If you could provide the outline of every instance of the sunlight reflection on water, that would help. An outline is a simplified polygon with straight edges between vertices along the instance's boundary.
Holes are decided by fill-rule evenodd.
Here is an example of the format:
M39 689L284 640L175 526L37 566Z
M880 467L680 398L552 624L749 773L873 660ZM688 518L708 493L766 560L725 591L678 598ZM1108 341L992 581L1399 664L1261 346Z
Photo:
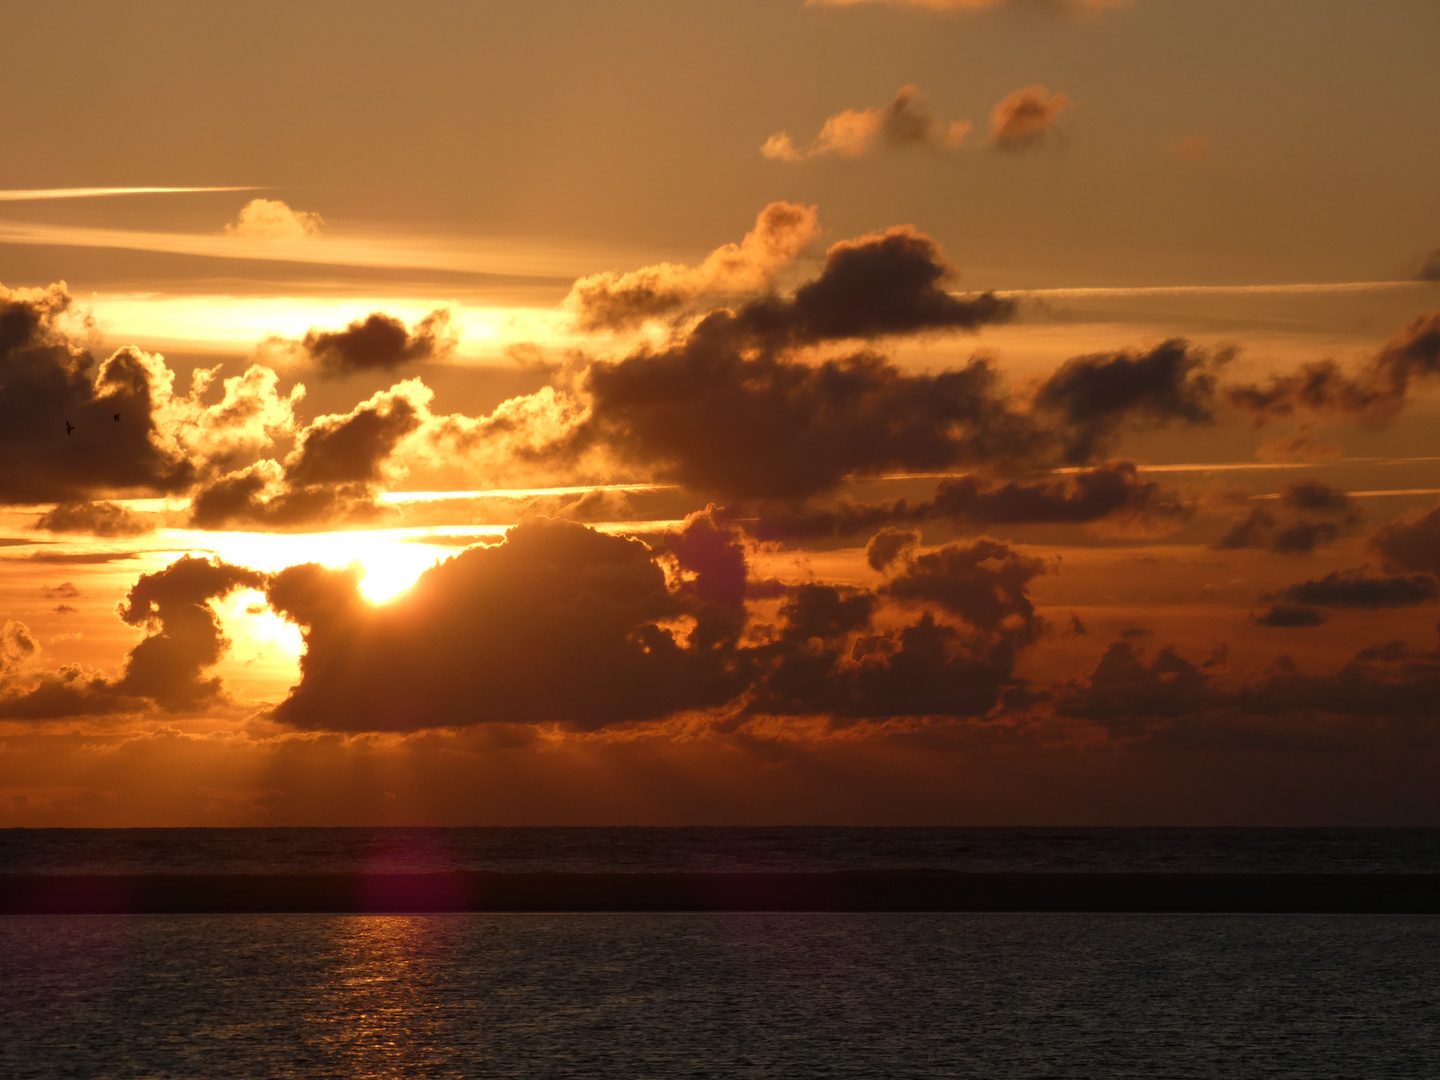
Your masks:
M982 1077L1421 1076L1440 1056L1432 1010L1440 985L1440 920L1427 918L1023 915L752 915L236 916L0 919L0 970L8 1005L0 1015L0 1075L18 1080L60 1077L551 1077Z

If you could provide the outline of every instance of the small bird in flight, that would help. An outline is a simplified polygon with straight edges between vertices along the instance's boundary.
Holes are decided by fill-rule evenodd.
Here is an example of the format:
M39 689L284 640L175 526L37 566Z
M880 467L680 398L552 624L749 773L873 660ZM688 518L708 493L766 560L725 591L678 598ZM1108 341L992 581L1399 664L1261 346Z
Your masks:
M71 435L74 429L73 425L72 425L68 419L65 424L67 436Z

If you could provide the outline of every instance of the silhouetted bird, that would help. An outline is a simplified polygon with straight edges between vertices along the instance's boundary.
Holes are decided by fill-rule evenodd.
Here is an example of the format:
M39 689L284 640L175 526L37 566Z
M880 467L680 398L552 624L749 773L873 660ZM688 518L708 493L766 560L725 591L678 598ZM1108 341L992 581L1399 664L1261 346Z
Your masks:
M113 414L114 421L118 422L121 417L121 413Z
M74 429L73 425L67 420L65 424L67 436L71 435Z

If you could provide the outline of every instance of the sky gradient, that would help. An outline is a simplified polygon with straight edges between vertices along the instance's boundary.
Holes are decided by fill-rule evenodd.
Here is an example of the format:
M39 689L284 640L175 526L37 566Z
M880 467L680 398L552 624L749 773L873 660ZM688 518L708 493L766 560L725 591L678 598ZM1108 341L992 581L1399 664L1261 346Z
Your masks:
M1440 441L1440 73L1432 62L1440 9L1424 0L1270 2L885 0L556 3L81 5L63 22L35 7L12 15L0 91L0 642L0 825L496 824L1440 824Z

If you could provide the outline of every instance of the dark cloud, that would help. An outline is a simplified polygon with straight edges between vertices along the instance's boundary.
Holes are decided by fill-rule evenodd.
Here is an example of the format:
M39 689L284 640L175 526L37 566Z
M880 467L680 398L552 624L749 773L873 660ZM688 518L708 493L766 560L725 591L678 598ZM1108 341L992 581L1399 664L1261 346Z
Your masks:
M1440 507L1416 519L1402 519L1380 528L1371 539L1371 545L1383 558L1389 568L1416 571L1440 575Z
M1302 480L1283 488L1275 504L1278 514L1262 507L1252 510L1249 515L1237 522L1215 544L1216 548L1231 550L1250 548L1265 549L1284 554L1305 554L1352 532L1361 522L1362 516L1357 506L1347 493L1315 480Z
M943 286L956 275L935 241L910 226L896 226L884 232L837 243L828 250L820 276L798 287L792 297L767 297L753 301L735 312L715 313L696 332L708 336L724 334L776 343L799 344L946 330L973 331L985 325L1009 321L1016 311L1015 301L989 293L956 297Z
M1025 590L1041 564L990 540L909 558L880 592L819 583L756 589L779 598L779 625L751 624L743 602L749 589L741 538L706 511L646 544L567 522L538 518L514 527L502 544L467 550L423 574L411 589L378 607L360 599L357 573L301 565L272 576L267 594L274 609L301 627L306 642L301 681L275 712L276 719L307 729L408 730L499 722L565 725L584 730L718 707L775 715L830 715L842 719L903 715L983 715L1018 683L1013 674L1016 652L1035 640L1043 626ZM924 609L909 626L873 632L872 617L886 601Z
M466 550L422 575L413 587L382 606L368 605L359 596L354 575L313 566L292 567L274 576L268 594L275 609L302 627L306 642L301 681L275 712L277 719L300 727L348 730L403 730L493 722L569 724L582 729L664 716L680 710L718 705L740 689L721 660L708 650L681 643L667 624L684 614L686 605L667 585L663 571L644 544L570 523L538 519L512 528L503 544Z
M1326 622L1328 618L1325 612L1317 608L1298 604L1279 603L1271 606L1264 612L1255 618L1256 622L1262 625L1279 628L1303 628L1317 626Z
M933 499L917 503L902 499L880 504L856 504L846 501L833 508L816 507L766 506L753 513L741 508L729 515L760 540L787 541L854 535L888 526L943 521L979 527L1045 524L1087 524L1104 521L1150 525L1188 520L1194 507L1175 492L1152 481L1140 481L1135 464L1122 461L1056 478L1026 483L1012 480L1003 484L969 475L940 481Z
M430 360L445 355L455 346L455 336L450 327L450 312L444 309L438 309L424 317L408 330L402 321L384 313L376 312L338 331L310 330L301 341L301 346L324 375L337 377L365 371L392 371L406 364Z
M220 679L201 677L204 671L215 664L228 644L209 602L240 588L263 588L266 578L255 571L222 562L185 556L160 572L142 575L117 611L125 623L148 630L148 635L131 650L118 689L122 693L147 697L166 709L176 710L198 706L219 696Z
M1421 263L1414 276L1416 280L1436 282L1440 282L1440 248L1429 254Z
M120 677L113 680L72 667L42 676L34 686L0 701L0 718L45 719L137 711L151 702L168 711L205 708L221 699L220 678L203 676L206 670L217 662L228 645L209 602L240 588L261 588L266 577L254 571L221 562L185 556L163 570L140 577L116 612L125 623L147 630L147 635L131 649Z
M1207 356L1180 339L1171 339L1146 352L1121 352L1089 355L1067 361L1041 386L1034 400L1037 408L1058 418L1063 424L1066 461L1085 463L1104 451L1126 426L1160 427L1171 423L1204 424L1214 420L1216 382Z
M781 639L802 642L815 638L828 642L842 639L854 632L868 627L876 604L876 597L867 591L855 590L847 592L831 585L803 584L794 589L778 611L785 622Z
M896 631L858 636L849 650L812 640L801 645L797 629L762 653L763 672L750 693L747 711L767 715L824 715L841 725L853 720L913 716L973 717L987 715L1016 683L1013 674L1013 658L1005 648L977 649L958 628L939 622L928 611L914 623Z
M669 351L592 364L584 382L592 400L591 413L570 441L573 451L601 446L663 480L677 481L692 489L738 498L799 497L833 489L848 475L897 470L941 470L976 461L986 463L1028 453L1039 439L1026 419L1009 410L993 368L981 361L940 374L912 374L869 352L812 365L769 355L745 356L726 342L715 342L702 332Z
M48 598L74 599L81 595L80 590L72 582L66 581L57 586L51 587L42 587L42 594Z
M1404 642L1394 641L1363 650L1337 671L1312 675L1302 673L1285 657L1264 678L1235 692L1229 702L1236 710L1254 715L1323 714L1370 716L1391 720L1416 715L1434 717L1440 696L1440 653L1414 653Z
M937 606L983 632L1024 644L1034 643L1046 628L1027 593L1030 580L1046 571L1041 559L1021 555L1008 545L985 537L971 544L952 544L906 560L903 569L883 586L880 593L903 602Z
M867 543L865 550L867 563L874 569L882 572L908 551L920 545L922 535L916 530L887 527L875 533Z
M669 530L655 540L653 546L671 555L679 575L677 592L688 600L690 612L697 620L692 642L703 649L731 645L738 637L746 622L747 566L746 551L740 534L720 522L713 506L701 512L692 513L679 530Z
M1394 641L1363 650L1338 670L1317 674L1303 674L1289 657L1281 657L1262 677L1229 689L1216 684L1217 656L1200 665L1180 655L1173 647L1166 647L1147 663L1143 654L1122 641L1112 644L1089 677L1066 684L1055 696L1060 715L1092 720L1126 736L1153 736L1185 719L1205 715L1212 718L1232 717L1349 715L1374 717L1391 723L1404 717L1433 717L1440 694L1440 652L1415 653L1404 642ZM1252 746L1258 732L1231 732ZM1275 625L1305 625L1295 622Z
M72 502L60 503L36 519L34 527L53 532L80 532L102 537L128 537L140 535L153 531L153 526L118 504L111 502Z
M1418 573L1387 576L1372 575L1364 569L1331 572L1323 578L1294 584L1266 599L1277 599L1309 606L1378 609L1418 605L1435 601L1440 595L1440 583L1431 575Z
M171 376L160 359L130 348L121 349L99 365L68 328L73 322L71 299L62 283L43 290L11 290L0 286L0 489L0 502L27 503L82 500L108 492L168 493L186 489L195 474L191 462L161 442L154 417L156 404L168 394Z
M1049 138L1055 122L1061 112L1073 106L1071 99L1063 93L1050 94L1044 86L1037 84L1014 91L999 101L990 112L990 145L1000 150L1015 152L1037 146Z
M1320 361L1304 365L1296 372L1272 377L1266 384L1231 385L1224 390L1225 399L1260 422L1304 411L1348 414L1376 423L1390 419L1403 405L1413 380L1430 377L1440 372L1440 310L1417 317L1390 340L1355 374L1349 374L1333 361Z
M1283 488L1281 494L1281 504L1291 510L1349 518L1354 517L1357 512L1354 500L1344 491L1312 479L1298 481Z
M1059 715L1091 720L1103 724L1120 724L1141 719L1174 717L1194 713L1208 703L1210 675L1201 667L1179 655L1173 647L1164 647L1147 663L1142 652L1123 640L1110 645L1088 680L1068 684L1058 696L1056 708Z

